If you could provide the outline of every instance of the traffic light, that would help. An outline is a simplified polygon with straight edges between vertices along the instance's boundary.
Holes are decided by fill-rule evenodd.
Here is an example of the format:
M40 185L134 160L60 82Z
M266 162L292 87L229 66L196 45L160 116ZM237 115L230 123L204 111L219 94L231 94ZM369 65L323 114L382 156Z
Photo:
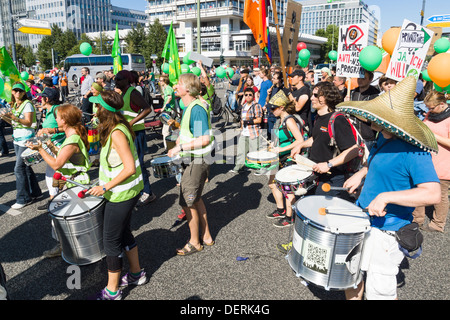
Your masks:
M224 56L221 54L219 60L220 58L220 65L223 65L225 62Z

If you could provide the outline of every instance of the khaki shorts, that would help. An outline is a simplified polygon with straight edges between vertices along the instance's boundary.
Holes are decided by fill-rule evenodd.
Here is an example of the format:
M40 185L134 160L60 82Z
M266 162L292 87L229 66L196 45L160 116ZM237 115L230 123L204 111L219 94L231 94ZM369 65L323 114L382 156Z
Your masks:
M210 169L210 165L205 163L205 160L200 158L193 161L185 168L181 179L180 186L180 195L179 204L183 207L192 207L194 203L200 200L204 186L205 182L208 177Z

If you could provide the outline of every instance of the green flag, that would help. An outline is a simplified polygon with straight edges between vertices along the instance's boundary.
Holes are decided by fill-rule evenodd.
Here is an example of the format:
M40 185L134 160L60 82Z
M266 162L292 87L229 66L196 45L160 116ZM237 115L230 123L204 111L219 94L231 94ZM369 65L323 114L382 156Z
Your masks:
M174 34L172 23L171 23L169 31L165 45L161 55L169 66L169 70L168 74L171 85L175 85L178 81L179 77L181 73L181 66L179 58L178 49L176 41L175 32Z
M4 88L0 88L0 98L4 99L9 102L11 101L11 89L14 83L19 81L23 83L27 92L30 90L26 83L21 79L20 75L9 54L5 47L0 48L0 67L1 77L4 83Z
M114 42L113 44L111 56L112 56L114 60L113 63L113 73L116 74L123 69L122 61L121 56L119 40L118 23L116 23L116 29Z

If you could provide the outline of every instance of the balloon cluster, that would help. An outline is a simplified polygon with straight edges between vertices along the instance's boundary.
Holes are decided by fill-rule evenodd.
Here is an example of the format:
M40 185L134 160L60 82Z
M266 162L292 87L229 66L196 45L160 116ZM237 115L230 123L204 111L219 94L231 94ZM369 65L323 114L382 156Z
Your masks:
M297 63L302 67L304 68L308 66L311 53L310 52L307 48L307 45L303 42L299 42L297 45L297 50L299 51Z

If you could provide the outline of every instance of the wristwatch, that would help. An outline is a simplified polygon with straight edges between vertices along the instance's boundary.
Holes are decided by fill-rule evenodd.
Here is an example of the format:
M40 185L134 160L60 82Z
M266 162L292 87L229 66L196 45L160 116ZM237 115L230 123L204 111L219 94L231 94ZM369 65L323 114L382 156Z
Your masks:
M332 168L333 166L333 165L329 160L327 163L328 168Z

